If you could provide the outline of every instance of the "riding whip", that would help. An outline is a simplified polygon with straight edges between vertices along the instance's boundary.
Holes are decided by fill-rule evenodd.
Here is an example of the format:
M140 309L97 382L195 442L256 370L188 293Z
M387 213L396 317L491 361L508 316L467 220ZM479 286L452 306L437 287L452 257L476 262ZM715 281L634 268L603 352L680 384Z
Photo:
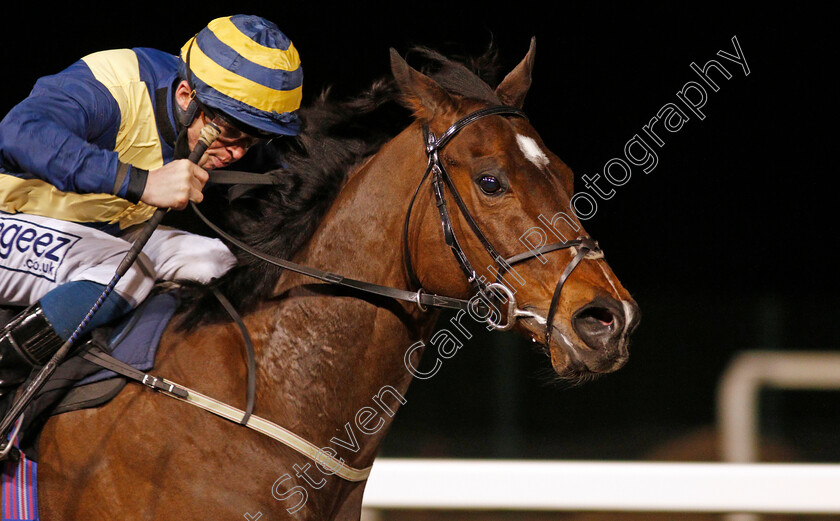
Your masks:
M117 268L113 277L95 303L69 338L39 371L26 388L15 400L0 424L0 446L6 443L5 435L37 393L67 356L76 340L111 293L119 281L133 264L152 234L166 215L167 209L158 208L150 219L144 224L142 231L138 234L129 250ZM202 128L198 142L188 158L191 162L197 164L207 149L216 139L220 133L219 127L212 123L208 123Z

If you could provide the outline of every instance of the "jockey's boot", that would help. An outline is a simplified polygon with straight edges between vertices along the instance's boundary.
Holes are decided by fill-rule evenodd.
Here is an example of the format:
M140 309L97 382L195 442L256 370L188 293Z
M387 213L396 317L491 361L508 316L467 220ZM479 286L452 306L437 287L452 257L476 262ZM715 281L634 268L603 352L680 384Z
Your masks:
M64 340L57 334L45 316L40 304L36 303L22 312L0 331L0 410L5 410L9 402L17 387L25 381L34 368L44 365L63 344Z

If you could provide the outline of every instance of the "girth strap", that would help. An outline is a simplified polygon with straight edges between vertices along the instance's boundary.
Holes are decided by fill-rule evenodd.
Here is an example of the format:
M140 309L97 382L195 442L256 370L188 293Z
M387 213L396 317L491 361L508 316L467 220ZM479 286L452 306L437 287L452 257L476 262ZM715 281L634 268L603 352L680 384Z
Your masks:
M331 472L336 469L335 474L348 481L357 482L366 480L370 473L371 468L356 469L322 451L319 447L290 431L274 423L214 399L181 385L141 372L103 352L100 348L94 346L80 356L91 362L130 378L167 395L195 406L221 417L249 428L280 442L314 461Z
M94 344L80 355L84 359L142 384L166 395L183 401L241 425L257 431L278 441L313 460L318 464L330 470L338 469L335 474L349 481L364 481L370 473L370 467L363 469L355 469L321 451L318 447L285 428L252 414L255 400L255 362L253 342L241 318L234 308L221 292L214 288L214 294L229 313L239 328L245 341L248 364L247 395L247 405L244 411L177 384L141 371L113 357Z
M251 416L245 426L280 442L312 460L322 467L334 473L347 481L358 482L366 480L370 473L371 467L358 469L348 465L342 460L334 458L317 446L285 428L258 416ZM205 410L223 418L236 422L244 415L243 411L190 389L178 385L189 393L186 398L170 395L178 399ZM175 385L165 379L164 384Z
M180 398L186 398L189 393L182 388L173 384L165 384L163 379L161 379L139 370L113 357L102 350L95 344L79 355L84 359L99 366L131 379L158 391Z

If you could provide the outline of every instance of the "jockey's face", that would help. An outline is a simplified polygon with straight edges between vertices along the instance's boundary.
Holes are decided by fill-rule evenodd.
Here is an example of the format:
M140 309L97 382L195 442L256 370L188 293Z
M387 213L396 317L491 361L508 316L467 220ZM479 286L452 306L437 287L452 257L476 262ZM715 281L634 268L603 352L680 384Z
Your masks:
M225 167L241 158L250 147L257 143L259 139L244 133L233 127L220 117L212 118L202 112L190 125L187 130L187 136L190 150L193 150L197 143L201 130L208 122L212 121L220 128L221 132L219 136L207 150L197 164L205 169L210 170ZM176 92L176 101L183 110L187 110L191 101L190 95L191 89L186 81L182 81L178 86Z

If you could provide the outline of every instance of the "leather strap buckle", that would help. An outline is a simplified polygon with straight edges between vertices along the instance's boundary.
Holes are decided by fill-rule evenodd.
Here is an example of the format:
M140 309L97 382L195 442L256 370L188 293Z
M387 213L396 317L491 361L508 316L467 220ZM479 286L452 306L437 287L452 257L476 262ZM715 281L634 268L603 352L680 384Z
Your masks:
M149 374L145 374L142 380L141 379L141 383L153 389L157 389L158 378L155 377Z

